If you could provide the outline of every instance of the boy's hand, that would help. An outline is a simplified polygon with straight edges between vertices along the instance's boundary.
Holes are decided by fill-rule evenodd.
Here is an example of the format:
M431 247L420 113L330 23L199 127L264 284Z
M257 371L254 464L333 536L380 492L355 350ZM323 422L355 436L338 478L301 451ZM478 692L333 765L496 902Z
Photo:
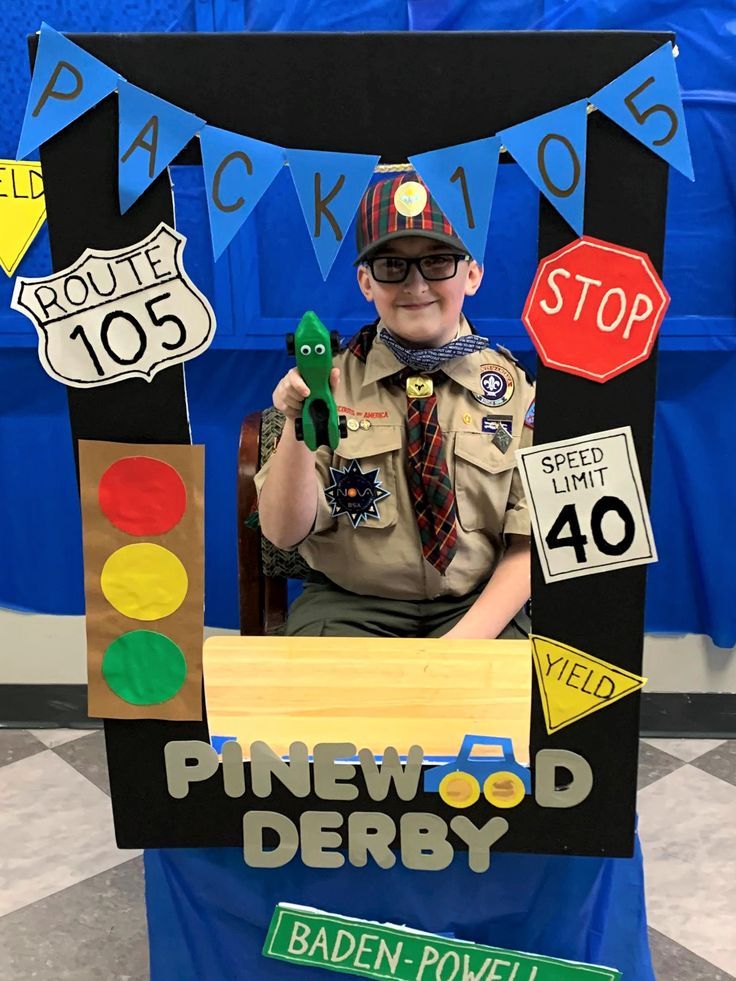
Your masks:
M272 397L274 407L283 413L289 419L294 420L301 415L304 401L309 396L310 391L297 368L292 368L279 382L273 392ZM340 376L340 368L332 368L330 375L330 385L334 395Z

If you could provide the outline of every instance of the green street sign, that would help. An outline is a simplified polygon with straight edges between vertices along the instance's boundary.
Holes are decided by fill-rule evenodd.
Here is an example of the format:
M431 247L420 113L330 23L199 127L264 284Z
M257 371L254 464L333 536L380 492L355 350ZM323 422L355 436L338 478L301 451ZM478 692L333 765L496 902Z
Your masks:
M401 927L340 916L290 904L279 904L274 911L263 951L264 955L296 964L322 968L359 977L382 979L389 981L584 981L588 979L602 981L617 981L622 974L614 969L480 945Z

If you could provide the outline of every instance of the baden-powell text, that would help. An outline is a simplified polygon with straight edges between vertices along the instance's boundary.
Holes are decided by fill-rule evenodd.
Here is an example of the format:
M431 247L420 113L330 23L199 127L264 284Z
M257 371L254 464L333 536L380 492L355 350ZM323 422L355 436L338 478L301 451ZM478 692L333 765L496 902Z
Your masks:
M297 964L320 967L361 977L392 979L396 981L586 981L615 981L622 976L614 969L484 946L391 925L358 920L280 903L274 912L263 951L264 955Z

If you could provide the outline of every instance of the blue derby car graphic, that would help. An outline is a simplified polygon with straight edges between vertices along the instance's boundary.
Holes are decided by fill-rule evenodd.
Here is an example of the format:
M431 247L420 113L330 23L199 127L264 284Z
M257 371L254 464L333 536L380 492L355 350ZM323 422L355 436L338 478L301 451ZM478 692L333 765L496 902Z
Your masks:
M428 792L438 792L443 801L454 808L466 808L478 801L482 791L487 801L498 808L509 808L517 806L532 790L530 771L516 761L511 739L506 737L466 735L459 752L455 758L426 770L424 777L424 790ZM479 754L474 756L472 751L481 746L485 748L496 747L501 751L496 755Z

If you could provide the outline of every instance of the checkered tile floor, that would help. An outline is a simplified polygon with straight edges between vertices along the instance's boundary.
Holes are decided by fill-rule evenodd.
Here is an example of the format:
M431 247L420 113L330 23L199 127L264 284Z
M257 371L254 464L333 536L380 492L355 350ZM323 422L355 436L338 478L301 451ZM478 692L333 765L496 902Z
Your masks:
M119 851L114 844L102 731L0 730L0 980L7 981L140 981L148 978L142 859L137 852ZM639 775L640 832L645 852L648 908L653 955L658 981L736 981L736 740L643 740L641 745Z

